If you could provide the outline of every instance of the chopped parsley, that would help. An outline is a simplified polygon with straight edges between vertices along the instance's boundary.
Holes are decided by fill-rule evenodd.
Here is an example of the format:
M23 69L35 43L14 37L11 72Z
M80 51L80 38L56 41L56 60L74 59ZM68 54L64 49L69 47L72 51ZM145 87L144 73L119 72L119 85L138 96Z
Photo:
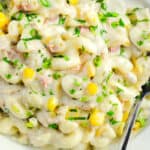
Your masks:
M58 127L59 129L58 124L54 123L53 124L49 124L48 127L54 129L58 129Z
M93 61L93 62L95 66L96 67L100 67L102 62L102 58L100 56L96 56Z
M75 34L78 38L80 35L80 28L78 27L77 26L74 30L74 36Z

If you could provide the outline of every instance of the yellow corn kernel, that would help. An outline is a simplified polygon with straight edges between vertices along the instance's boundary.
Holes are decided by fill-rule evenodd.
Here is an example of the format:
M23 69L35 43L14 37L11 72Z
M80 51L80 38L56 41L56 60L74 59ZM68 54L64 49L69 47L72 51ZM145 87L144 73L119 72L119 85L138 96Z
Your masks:
M35 75L35 71L31 68L25 68L23 72L23 79L26 79L24 80L29 79L33 79Z
M96 130L96 134L94 135L98 136L101 136L104 132L105 128L103 127L101 127Z
M124 122L126 122L128 118L129 114L129 112L127 111L125 112L124 112L122 120Z
M91 78L95 76L96 70L94 64L90 62L90 63L87 64L87 74L89 78Z
M80 0L69 0L69 4L73 5L77 5L79 1Z
M49 37L44 38L43 41L44 44L49 44L49 43L51 39L50 35Z
M4 28L8 23L9 21L6 15L1 12L0 13L0 29L4 29Z
M2 30L0 30L0 35L3 35L4 34Z
M121 122L116 131L118 136L122 136L124 130L125 124L124 122Z
M101 112L97 111L94 111L90 116L89 120L91 125L94 126L99 126L103 125L105 118L105 114Z
M88 84L87 89L87 93L92 96L96 94L97 94L98 90L98 88L97 84L96 84L92 82Z
M141 127L141 124L139 122L135 122L133 129L134 131L138 131Z
M54 97L52 97L48 99L47 105L47 109L52 112L56 109L57 105L57 99Z

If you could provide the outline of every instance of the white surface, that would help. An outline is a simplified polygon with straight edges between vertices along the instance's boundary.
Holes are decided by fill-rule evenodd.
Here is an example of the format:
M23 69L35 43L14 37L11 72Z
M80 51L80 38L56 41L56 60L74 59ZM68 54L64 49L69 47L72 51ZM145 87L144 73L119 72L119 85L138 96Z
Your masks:
M142 132L134 139L129 143L128 150L150 150L150 127L147 128ZM0 150L34 150L28 147L23 146L19 144L18 144L12 140L11 140L8 138L6 138L2 136L0 136ZM144 3L147 8L149 6L150 9L150 0L123 0L125 1L129 1L133 3L136 1L140 4L140 3Z

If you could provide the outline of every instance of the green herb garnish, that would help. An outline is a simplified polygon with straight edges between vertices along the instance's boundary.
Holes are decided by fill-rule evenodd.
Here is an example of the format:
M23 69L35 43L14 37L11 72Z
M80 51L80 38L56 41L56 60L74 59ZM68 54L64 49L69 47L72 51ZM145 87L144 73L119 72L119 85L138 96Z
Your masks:
M59 129L58 124L54 123L53 124L49 124L48 127L54 129L58 129L58 127Z
M50 0L39 0L42 6L47 7L51 7L51 3Z
M78 38L80 35L80 28L76 27L74 30L74 36L75 34Z
M100 67L102 62L102 58L100 56L96 56L93 61L93 62L95 66L96 67Z

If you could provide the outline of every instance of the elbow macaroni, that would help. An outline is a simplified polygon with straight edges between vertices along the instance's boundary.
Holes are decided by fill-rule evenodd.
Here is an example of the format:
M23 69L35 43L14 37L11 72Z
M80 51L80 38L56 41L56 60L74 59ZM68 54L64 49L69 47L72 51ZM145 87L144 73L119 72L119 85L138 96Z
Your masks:
M54 150L63 149L74 150L103 149L108 146L111 142L122 135L131 107L140 91L142 86L148 79L150 75L150 59L149 55L150 49L150 22L150 14L149 9L144 8L127 10L126 7L116 0L112 2L108 0L103 2L107 7L103 6L97 0L59 0L55 1L41 0L10 0L8 3L8 10L0 13L0 96L1 94L0 105L0 133L10 135L14 137L21 143L28 144L41 149L46 148ZM149 98L146 98L145 106L143 103L144 115L148 114ZM137 121L134 128L136 131L144 125ZM115 9L119 4L120 8Z

